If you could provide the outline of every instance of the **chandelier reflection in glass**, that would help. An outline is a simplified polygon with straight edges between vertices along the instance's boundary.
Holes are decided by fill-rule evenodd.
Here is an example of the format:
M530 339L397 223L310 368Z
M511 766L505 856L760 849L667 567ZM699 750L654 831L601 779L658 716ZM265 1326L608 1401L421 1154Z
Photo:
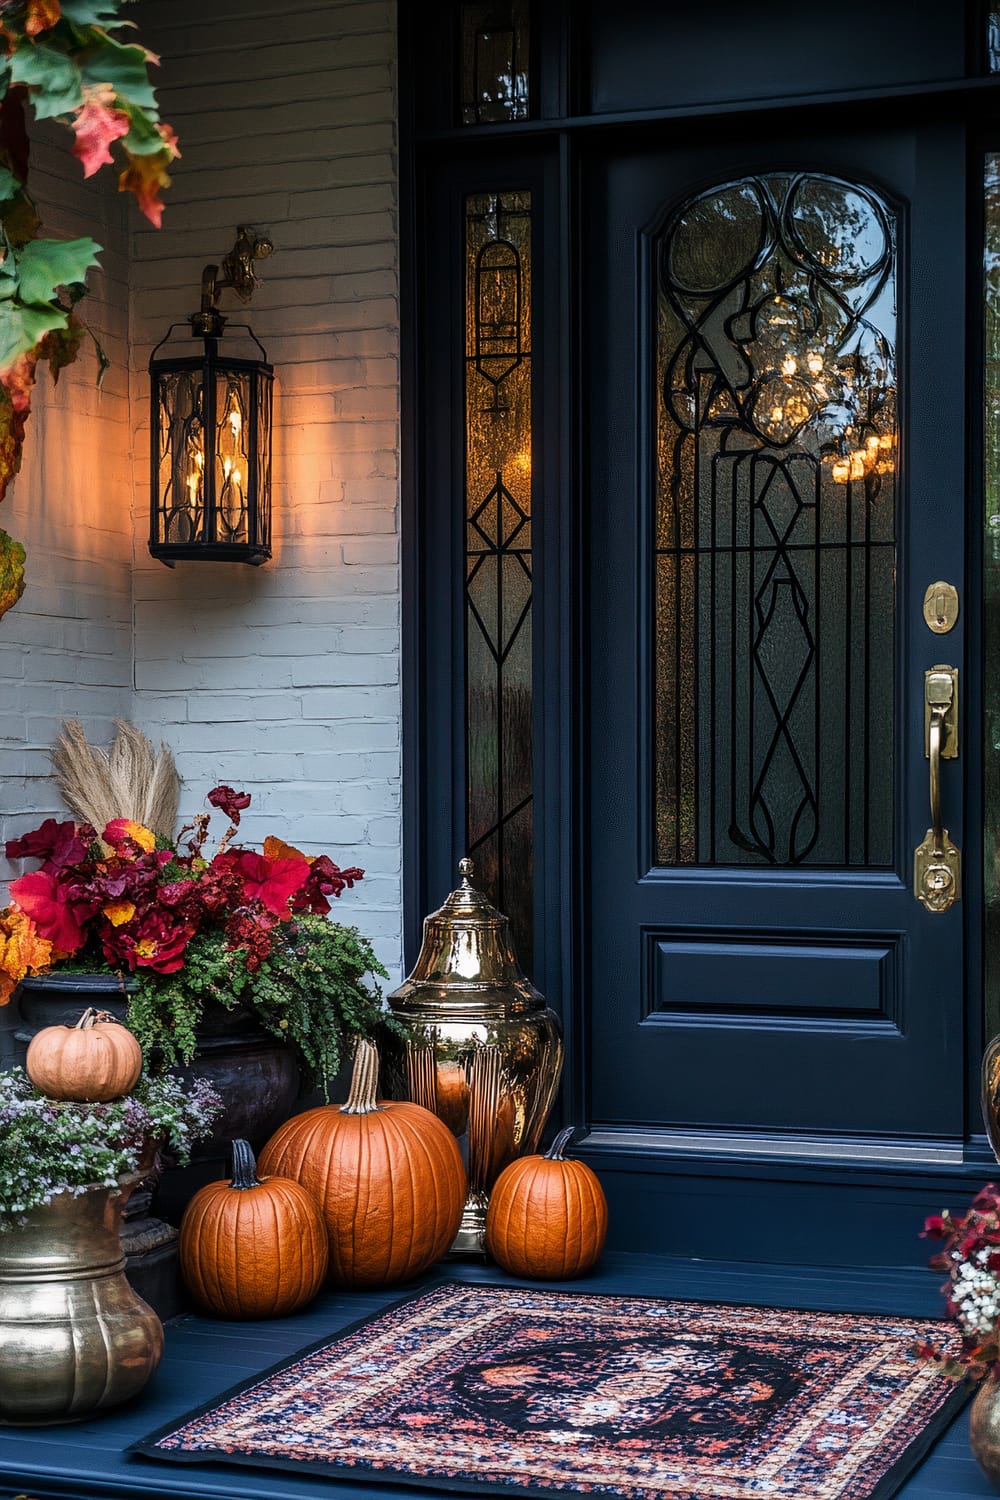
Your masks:
M895 213L872 187L819 174L779 172L720 183L665 215L650 248L657 287L655 581L655 844L657 863L882 866L891 863L894 833L893 738L897 468Z
M193 335L202 341L201 353L169 357L159 355L179 325L173 325L151 356L151 499L150 554L172 567L176 560L232 560L258 565L271 557L270 504L273 371L263 346L247 325L232 325L230 332L242 332L254 350L239 357L219 347L227 321L215 305L222 288L229 286L246 302L258 283L252 262L272 252L270 242L241 225L235 246L220 268L210 264L203 273L201 309L188 320Z

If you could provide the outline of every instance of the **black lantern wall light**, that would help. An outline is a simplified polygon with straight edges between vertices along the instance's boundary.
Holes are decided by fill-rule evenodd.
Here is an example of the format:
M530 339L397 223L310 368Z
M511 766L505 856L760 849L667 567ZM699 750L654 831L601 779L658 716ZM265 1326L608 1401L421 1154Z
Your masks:
M150 553L170 567L179 559L232 560L259 565L271 556L271 446L273 373L264 349L248 325L231 325L249 337L261 357L233 357L219 348L227 321L216 305L221 290L230 286L244 303L249 301L258 282L254 262L273 253L273 244L247 226L240 226L234 247L220 267L208 264L203 271L201 309L187 320L194 337L203 340L203 352L170 358L159 354L181 324L173 324L151 355L151 500Z

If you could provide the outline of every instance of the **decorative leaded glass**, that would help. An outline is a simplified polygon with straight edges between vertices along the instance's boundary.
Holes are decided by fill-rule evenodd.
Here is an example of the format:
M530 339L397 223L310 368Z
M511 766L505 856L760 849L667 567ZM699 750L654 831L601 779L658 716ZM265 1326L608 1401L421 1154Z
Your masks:
M527 119L529 115L529 0L466 0L462 7L462 123L468 125L499 123Z
M655 855L657 864L888 866L893 858L894 585L896 548L895 227L891 211L873 191L823 175L773 174L730 182L703 193L672 214L655 241L657 282L655 582Z
M532 725L531 344L531 195L527 191L467 197L465 238L466 416L465 493L467 575L465 597L467 810L468 848L476 863L476 882L511 919L516 951L528 967L532 948L533 784Z

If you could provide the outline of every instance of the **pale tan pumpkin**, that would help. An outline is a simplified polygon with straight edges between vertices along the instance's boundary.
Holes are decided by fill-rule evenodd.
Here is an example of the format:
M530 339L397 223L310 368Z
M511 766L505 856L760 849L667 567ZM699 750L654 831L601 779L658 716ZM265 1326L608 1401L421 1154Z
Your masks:
M327 1231L318 1206L299 1183L278 1177L258 1178L253 1153L248 1141L233 1141L233 1178L206 1184L193 1196L183 1215L179 1237L179 1263L186 1286L200 1307L225 1318L258 1319L289 1315L312 1300L324 1284L328 1265Z
M329 1240L331 1281L343 1287L376 1287L406 1281L422 1273L447 1252L458 1230L466 1194L466 1181L461 1156L451 1131L432 1112L412 1103L377 1100L378 1055L372 1043L362 1040L358 1045L349 1099L343 1106L325 1105L295 1117L281 1125L260 1155L260 1171L295 1179L317 1200L326 1223Z
M142 1053L138 1041L124 1025L108 1013L88 1008L74 1026L57 1025L44 1028L35 1034L26 1050L25 1069L34 1086L50 1098L78 1102L108 1102L128 1093L137 1083L142 1071Z
M598 1261L606 1238L608 1215L606 1198L597 1176L585 1163L565 1158L563 1152L576 1127L563 1129L546 1153L514 1160L498 1178L492 1190L487 1214L485 1238L488 1251L506 1272L531 1279L570 1279L587 1273Z

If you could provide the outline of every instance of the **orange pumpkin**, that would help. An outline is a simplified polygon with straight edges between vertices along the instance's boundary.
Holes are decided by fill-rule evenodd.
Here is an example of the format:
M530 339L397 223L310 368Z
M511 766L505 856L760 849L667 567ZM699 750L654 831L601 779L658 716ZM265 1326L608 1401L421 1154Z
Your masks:
M179 1263L184 1281L195 1300L205 1309L222 1317L251 1319L289 1315L313 1299L323 1285L328 1265L327 1235L323 1219L313 1199L298 1183L275 1176L258 1179L253 1151L246 1140L236 1140L232 1146L232 1179L208 1183L194 1195L183 1214L179 1237Z
M512 1162L498 1178L492 1190L487 1215L485 1236L487 1249L502 1268L512 1274L533 1279L569 1279L587 1273L599 1259L606 1238L608 1215L606 1198L596 1174L584 1163L566 1158L562 1152L574 1133L575 1126L561 1131L546 1154L530 1156Z
M35 1034L26 1050L25 1069L34 1086L50 1098L78 1102L108 1102L128 1093L137 1083L142 1071L142 1053L138 1041L124 1025L108 1013L88 1008L74 1026L57 1025L44 1028Z
M432 1112L410 1102L377 1101L378 1053L369 1041L358 1043L349 1098L343 1106L325 1105L291 1118L280 1127L261 1153L260 1170L295 1179L318 1201L329 1235L331 1281L342 1287L376 1287L415 1278L446 1253L458 1231L466 1195L466 1180L460 1152L451 1131Z

